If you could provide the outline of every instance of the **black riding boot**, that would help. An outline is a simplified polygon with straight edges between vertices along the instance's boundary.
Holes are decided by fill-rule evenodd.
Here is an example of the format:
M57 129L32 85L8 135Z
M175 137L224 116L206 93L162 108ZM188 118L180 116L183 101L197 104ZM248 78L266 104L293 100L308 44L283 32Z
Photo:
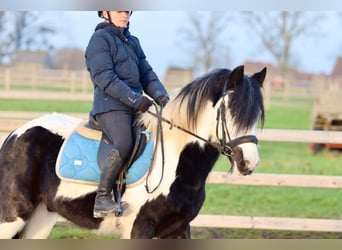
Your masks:
M102 171L95 200L93 215L94 218L100 218L105 216L110 213L114 212L114 210L118 207L117 203L113 201L112 196L112 190L116 180L120 172L123 162L118 151L114 148L108 155L104 165ZM127 208L128 204L125 204L124 208Z

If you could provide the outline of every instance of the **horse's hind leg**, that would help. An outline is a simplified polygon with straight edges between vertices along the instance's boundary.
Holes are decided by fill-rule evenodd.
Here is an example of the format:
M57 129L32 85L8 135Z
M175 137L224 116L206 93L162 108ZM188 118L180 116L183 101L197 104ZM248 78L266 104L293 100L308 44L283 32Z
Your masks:
M4 222L0 224L0 239L12 239L17 233L21 231L25 224L25 220L24 222L21 218L18 218L18 219L12 222Z
M19 237L21 238L34 239L45 239L49 236L51 231L55 224L59 216L57 213L51 212L48 211L46 205L42 202L35 210L30 218L27 222Z

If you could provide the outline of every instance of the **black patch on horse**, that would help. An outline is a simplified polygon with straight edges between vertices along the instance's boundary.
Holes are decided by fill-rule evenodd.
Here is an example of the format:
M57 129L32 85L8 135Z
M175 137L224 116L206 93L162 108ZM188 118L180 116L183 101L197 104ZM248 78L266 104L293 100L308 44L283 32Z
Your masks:
M132 238L151 238L155 237L162 238L182 238L185 236L190 237L188 230L190 221L196 217L202 206L205 199L205 186L206 178L217 160L219 156L219 151L214 147L208 144L201 148L198 143L193 143L187 145L181 153L176 172L176 178L170 188L170 193L166 196L160 195L155 199L144 204L141 208L134 223L131 235Z
M0 152L0 187L0 200L4 200L7 202L2 202L0 206L0 221L4 221L8 222L13 221L18 217L27 220L44 197L50 197L50 194L56 194L56 188L60 181L54 173L55 169L55 162L60 148L63 142L62 138L39 126L35 126L27 130L21 135L11 134L4 143ZM48 209L53 210L53 207L49 206L50 201L46 201ZM5 184L10 181L12 184Z

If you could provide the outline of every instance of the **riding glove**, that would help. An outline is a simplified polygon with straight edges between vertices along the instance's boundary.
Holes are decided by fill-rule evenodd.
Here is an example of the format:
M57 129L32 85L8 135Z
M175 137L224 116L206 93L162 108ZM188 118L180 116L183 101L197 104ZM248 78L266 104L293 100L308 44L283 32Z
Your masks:
M147 111L149 107L153 104L153 101L147 97L145 96L141 96L141 97L136 108L138 111L143 112Z
M158 97L156 100L157 104L161 106L161 107L165 107L165 105L169 102L170 98L166 95L165 95Z

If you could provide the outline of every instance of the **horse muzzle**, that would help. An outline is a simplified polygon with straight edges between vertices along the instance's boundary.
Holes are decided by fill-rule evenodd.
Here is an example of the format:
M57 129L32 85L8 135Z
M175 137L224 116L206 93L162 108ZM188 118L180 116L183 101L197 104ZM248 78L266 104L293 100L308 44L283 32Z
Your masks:
M256 156L251 158L246 158L246 155L244 155L242 147L238 146L237 146L231 149L231 153L229 157L231 164L235 166L238 170L241 175L248 175L252 174L259 164L260 160L259 156L257 152L253 153L257 155Z

